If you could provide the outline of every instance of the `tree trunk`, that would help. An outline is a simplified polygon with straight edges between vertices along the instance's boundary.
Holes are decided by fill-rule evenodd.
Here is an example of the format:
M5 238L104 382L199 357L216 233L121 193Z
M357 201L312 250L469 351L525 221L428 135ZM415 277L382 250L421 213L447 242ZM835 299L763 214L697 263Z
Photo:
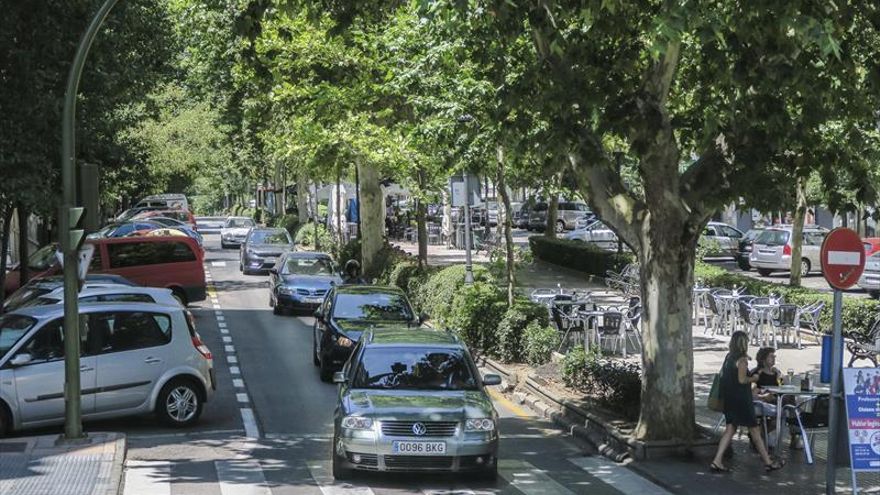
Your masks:
M344 235L342 225L342 205L341 182L341 169L337 167L336 174L335 221L335 227L337 235L337 249L337 254L344 244Z
M639 254L642 303L643 307L642 330L643 347L642 356L642 381L640 417L636 432L636 437L643 440L662 439L690 440L695 432L691 308L696 236L689 240L683 239L681 234L687 230L681 225L652 224L650 216L642 226L642 248Z
M383 246L384 218L384 203L377 169L371 166L362 163L358 163L360 183L360 196L363 203L361 210L362 218L362 232L361 253L363 264L363 273L372 276L377 276L382 267L377 266L377 256Z
M417 230L418 252L418 261L420 266L423 267L427 266L428 262L428 239L426 218L427 214L427 204L421 199L416 197L416 216Z
M791 238L790 241L792 249L789 286L800 286L802 276L807 274L802 273L801 261L802 257L803 231L807 207L806 190L807 177L799 177L796 182L796 207L794 214Z
M297 173L297 196L296 200L299 224L303 225L307 223L309 218L308 214L310 207L310 202L309 183L304 172L301 171Z
M9 252L9 245L11 230L11 223L13 212L11 204L7 204L3 211L1 222L2 222L2 234L0 234L0 307L3 304L6 294L5 288L6 282L7 257ZM27 265L26 260L24 262L19 265Z
M513 306L515 294L515 261L511 222L512 218L512 212L510 198L506 188L504 173L504 150L501 145L496 148L497 163L496 186L497 195L500 196L501 204L498 211L499 217L499 226L503 223L503 229L505 242L506 260L506 271L508 302L509 306Z
M552 238L556 238L556 228L558 205L558 195L554 193L551 193L548 203L548 208L546 217L545 236Z
M448 188L444 188L442 197L443 199L443 217L442 224L445 230L446 240L446 248L451 250L456 230L456 226L453 224L452 215L452 208L450 194Z
M22 204L18 204L16 209L17 213L18 227L19 233L18 242L20 266L19 268L20 286L23 286L29 280L30 276L28 263L26 262L29 256L29 247L28 222L29 212Z

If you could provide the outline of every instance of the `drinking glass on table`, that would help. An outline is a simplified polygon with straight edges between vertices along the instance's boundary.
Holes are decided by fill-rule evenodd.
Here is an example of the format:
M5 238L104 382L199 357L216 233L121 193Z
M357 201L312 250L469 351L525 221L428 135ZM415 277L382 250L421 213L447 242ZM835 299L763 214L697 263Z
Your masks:
M790 368L787 371L788 381L788 385L793 385L794 370Z

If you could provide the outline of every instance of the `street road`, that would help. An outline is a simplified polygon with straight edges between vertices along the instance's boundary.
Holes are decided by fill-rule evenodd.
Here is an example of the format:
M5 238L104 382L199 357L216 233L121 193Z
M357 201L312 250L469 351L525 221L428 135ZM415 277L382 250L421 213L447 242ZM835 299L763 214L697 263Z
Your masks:
M310 357L312 317L274 316L268 304L267 276L242 276L238 270L237 250L220 251L217 235L206 236L206 268L215 287L207 301L194 308L198 329L214 354L219 390L196 427L183 431L163 428L150 417L86 424L86 431L109 430L126 432L128 439L124 494L253 495L312 494L328 495L496 493L533 495L583 493L600 495L625 493L662 494L666 492L625 467L591 454L548 423L493 392L500 415L501 448L500 475L496 483L481 482L456 475L362 475L345 484L335 484L330 473L330 438L337 387L321 382Z

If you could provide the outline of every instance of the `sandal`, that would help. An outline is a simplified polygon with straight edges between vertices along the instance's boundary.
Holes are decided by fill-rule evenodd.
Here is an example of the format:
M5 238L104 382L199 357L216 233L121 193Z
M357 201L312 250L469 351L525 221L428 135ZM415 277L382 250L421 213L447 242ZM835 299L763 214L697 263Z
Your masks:
M729 473L732 471L729 467L717 465L714 461L710 465L710 470L716 473Z
M785 464L785 462L777 459L778 460L774 460L771 464L765 464L765 471L767 472L771 472L782 468Z

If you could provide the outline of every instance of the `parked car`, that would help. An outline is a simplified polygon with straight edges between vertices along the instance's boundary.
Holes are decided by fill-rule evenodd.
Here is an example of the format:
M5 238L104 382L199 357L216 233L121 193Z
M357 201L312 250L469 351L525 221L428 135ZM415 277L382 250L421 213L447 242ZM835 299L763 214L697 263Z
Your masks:
M135 237L90 239L85 242L95 245L95 250L89 268L89 273L119 275L139 285L171 289L183 305L202 300L206 298L206 286L203 262L203 251L194 239L184 236L179 237ZM57 274L61 271L55 253L57 249L53 243L37 251L31 261L32 273L37 277ZM6 288L8 292L18 288L19 274L16 270L8 274Z
M172 218L166 217L154 216L149 218L149 222L157 223L167 228L179 230L196 240L200 246L203 246L203 237L202 233L194 229L188 224L182 221Z
M717 250L710 250L706 257L709 258L725 258L736 259L739 252L739 241L743 238L743 233L737 229L727 224L719 222L709 222L705 228L700 241L712 243L710 245L715 246Z
M575 229L580 229L584 228L598 220L597 215L591 211L588 211L581 216L576 219L575 225Z
M556 231L560 232L574 229L577 219L590 211L587 205L581 202L576 202L560 201L558 204L556 226ZM530 208L528 228L536 231L543 230L546 226L549 207L548 203L539 203Z
M294 242L285 228L252 228L240 248L240 271L246 275L256 272L267 273L274 267L278 258L285 252L295 250Z
M136 219L143 219L148 220L152 217L164 217L176 219L187 224L191 228L196 231L198 230L195 218L189 210L181 209L177 209L173 210L155 210L145 211L138 213L131 218Z
M269 303L275 314L280 314L286 310L294 311L299 310L315 310L323 301L327 294L334 285L341 285L343 281L330 255L324 253L310 252L290 252L281 256L276 267L270 270L270 299Z
M371 471L430 471L471 472L489 480L497 478L498 456L498 415L484 386L501 384L498 374L481 376L466 346L452 333L426 329L416 330L399 328L380 331L368 331L357 345L350 360L334 378L340 387L334 418L334 429L331 453L332 474L338 480L343 480L356 470Z
M203 233L219 233L225 224L227 217L206 217L196 216L195 219L198 230Z
M132 219L137 215L144 212L160 210L166 208L163 206L144 206L142 207L136 207L130 208L126 210L121 213L115 218L115 222L123 222L128 221Z
M104 227L93 233L88 235L88 239L113 238L124 237L134 232L158 229L163 227L162 223L144 220L132 220L130 221L112 223Z
M869 238L864 238L863 243L865 248L866 256L870 257L873 253L880 252L880 237L871 237Z
M85 284L79 293L78 301L82 304L97 302L129 302L154 303L165 306L183 307L171 290L162 288L104 284ZM64 300L63 285L46 294L37 297L20 307L26 307L62 304Z
M760 275L768 276L775 271L790 271L792 249L791 240L792 226L781 225L768 228L758 235L753 244L753 249L749 259L750 265L756 268ZM805 275L814 270L821 270L820 249L828 230L815 226L810 226L803 229L801 272Z
M256 226L254 220L248 217L230 217L226 219L220 232L221 240L221 246L223 249L240 246L244 241L249 231Z
M747 231L739 241L738 246L738 251L736 259L738 267L744 271L749 271L751 267L749 260L750 255L752 251L754 240L765 230L762 228L754 228Z
M858 282L859 287L866 290L872 298L876 299L880 298L880 251L874 253L867 258L864 270Z
M618 246L618 237L613 231L600 221L594 221L594 222L582 228L576 229L563 237L566 239L594 244L596 246L602 249L611 250L616 250Z
M63 290L63 276L59 275L42 277L30 279L26 284L15 291L4 300L1 313L12 311L20 307L29 306L31 301L35 298ZM109 286L120 286L137 287L137 285L119 275L90 273L86 276L82 290L89 288Z
M141 303L91 303L80 306L80 314L87 332L83 332L80 363L83 419L87 420L153 413L164 423L176 427L189 426L196 422L216 388L212 355L196 331L192 318L183 308ZM0 317L0 406L0 434L10 431L64 423L64 385L65 381L63 305L48 305L20 309Z
M164 209L178 209L189 210L189 202L184 194L163 194L147 196L135 205L137 207L154 207Z
M519 208L514 208L513 220L512 221L514 227L522 229L528 229L528 225L530 212L532 205L527 202L522 204Z
M315 312L315 321L313 333L313 360L315 365L319 367L321 380L330 381L333 372L338 371L349 357L352 349L366 329L388 326L398 327L402 325L419 325L422 321L415 314L406 296L400 288L389 286L355 285L341 285L331 289L321 306Z

